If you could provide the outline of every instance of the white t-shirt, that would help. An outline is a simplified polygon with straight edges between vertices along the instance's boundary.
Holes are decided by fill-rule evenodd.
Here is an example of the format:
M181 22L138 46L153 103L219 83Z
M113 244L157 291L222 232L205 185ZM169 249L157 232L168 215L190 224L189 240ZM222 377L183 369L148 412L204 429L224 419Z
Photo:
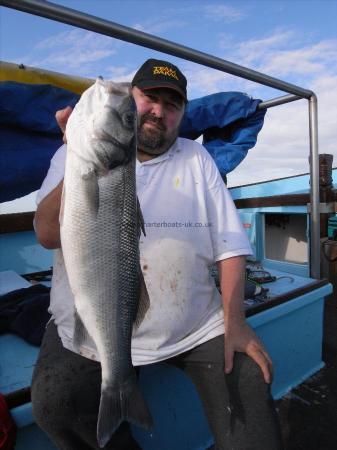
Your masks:
M164 154L154 159L136 165L137 181L137 193L144 218L146 236L141 235L140 242L141 265L150 299L150 307L143 321L132 337L132 359L134 365L148 364L172 357L224 333L223 311L221 298L209 270L213 262L235 256L252 254L249 242L230 195L213 160L204 147L194 141L178 138L174 145ZM50 310L64 346L72 351L74 301L67 278L61 249L55 251ZM38 203L63 179L66 146L62 146L52 159L50 169L37 196ZM93 344L79 350L81 354L92 359L98 359L97 351Z

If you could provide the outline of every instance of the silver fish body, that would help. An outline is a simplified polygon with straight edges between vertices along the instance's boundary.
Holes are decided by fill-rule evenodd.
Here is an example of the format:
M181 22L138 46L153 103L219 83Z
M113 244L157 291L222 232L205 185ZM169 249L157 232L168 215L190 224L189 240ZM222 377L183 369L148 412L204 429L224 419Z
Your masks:
M97 347L102 369L101 399L97 427L98 444L102 447L110 440L112 434L124 420L148 428L152 425L152 419L139 388L131 357L131 340L133 325L137 316L144 314L143 305L140 305L141 273L139 258L139 209L137 205L135 170L136 148L136 109L127 85L97 80L94 86L84 93L71 116L67 126L67 156L60 218L62 249L69 282L75 299L75 319L74 342L75 349L85 345L89 335Z

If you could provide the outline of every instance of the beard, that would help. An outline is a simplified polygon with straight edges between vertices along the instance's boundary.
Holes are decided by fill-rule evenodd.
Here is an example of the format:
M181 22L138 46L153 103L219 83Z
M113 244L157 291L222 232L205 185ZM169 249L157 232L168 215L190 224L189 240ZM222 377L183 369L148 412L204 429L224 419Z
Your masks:
M161 119L152 114L148 113L140 117L138 126L137 130L138 148L145 153L152 155L160 155L167 151L178 135L178 130L168 136L167 133L167 129L165 125ZM154 126L150 128L144 126L147 122Z

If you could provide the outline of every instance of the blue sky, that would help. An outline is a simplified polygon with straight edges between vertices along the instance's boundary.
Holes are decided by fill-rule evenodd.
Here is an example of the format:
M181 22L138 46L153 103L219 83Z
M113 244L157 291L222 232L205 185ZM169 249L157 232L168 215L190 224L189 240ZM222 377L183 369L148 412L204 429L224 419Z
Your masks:
M126 0L55 0L55 3L72 8L141 30L259 71L312 90L318 94L320 153L334 153L334 165L337 166L337 0L240 1L206 1L184 0L177 1L153 0L136 1ZM147 49L49 20L1 7L1 59L70 74L92 77L100 75L115 80L130 80L136 69L148 57L165 57L179 65L187 76L189 84L188 92L190 99L220 91L238 90L264 100L284 94L275 90L210 69ZM307 101L302 100L286 105L270 109L267 113L264 127L259 136L258 143L245 160L229 177L229 184L234 185L308 172L308 134Z

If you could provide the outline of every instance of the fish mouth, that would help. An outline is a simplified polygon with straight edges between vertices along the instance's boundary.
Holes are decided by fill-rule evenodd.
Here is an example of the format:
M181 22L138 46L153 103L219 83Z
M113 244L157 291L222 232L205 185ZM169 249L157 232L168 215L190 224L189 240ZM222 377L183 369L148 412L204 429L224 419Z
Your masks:
M124 152L128 152L129 149L133 142L133 137L131 138L129 143L125 144L119 141L110 134L102 130L97 134L96 139L97 141L101 140L112 143L115 147L122 149Z
M122 149L126 153L128 152L130 145L131 144L127 145L122 143L113 137L111 136L109 136L108 139L113 145L117 147ZM131 142L132 144L132 139Z
M121 142L109 134L101 130L99 136L94 137L98 144L103 141L111 145L112 144L115 149L115 154L111 154L104 144L97 156L101 163L110 170L122 164L126 164L132 159L133 155L133 151L130 151L135 144L135 136L133 136L127 144Z

